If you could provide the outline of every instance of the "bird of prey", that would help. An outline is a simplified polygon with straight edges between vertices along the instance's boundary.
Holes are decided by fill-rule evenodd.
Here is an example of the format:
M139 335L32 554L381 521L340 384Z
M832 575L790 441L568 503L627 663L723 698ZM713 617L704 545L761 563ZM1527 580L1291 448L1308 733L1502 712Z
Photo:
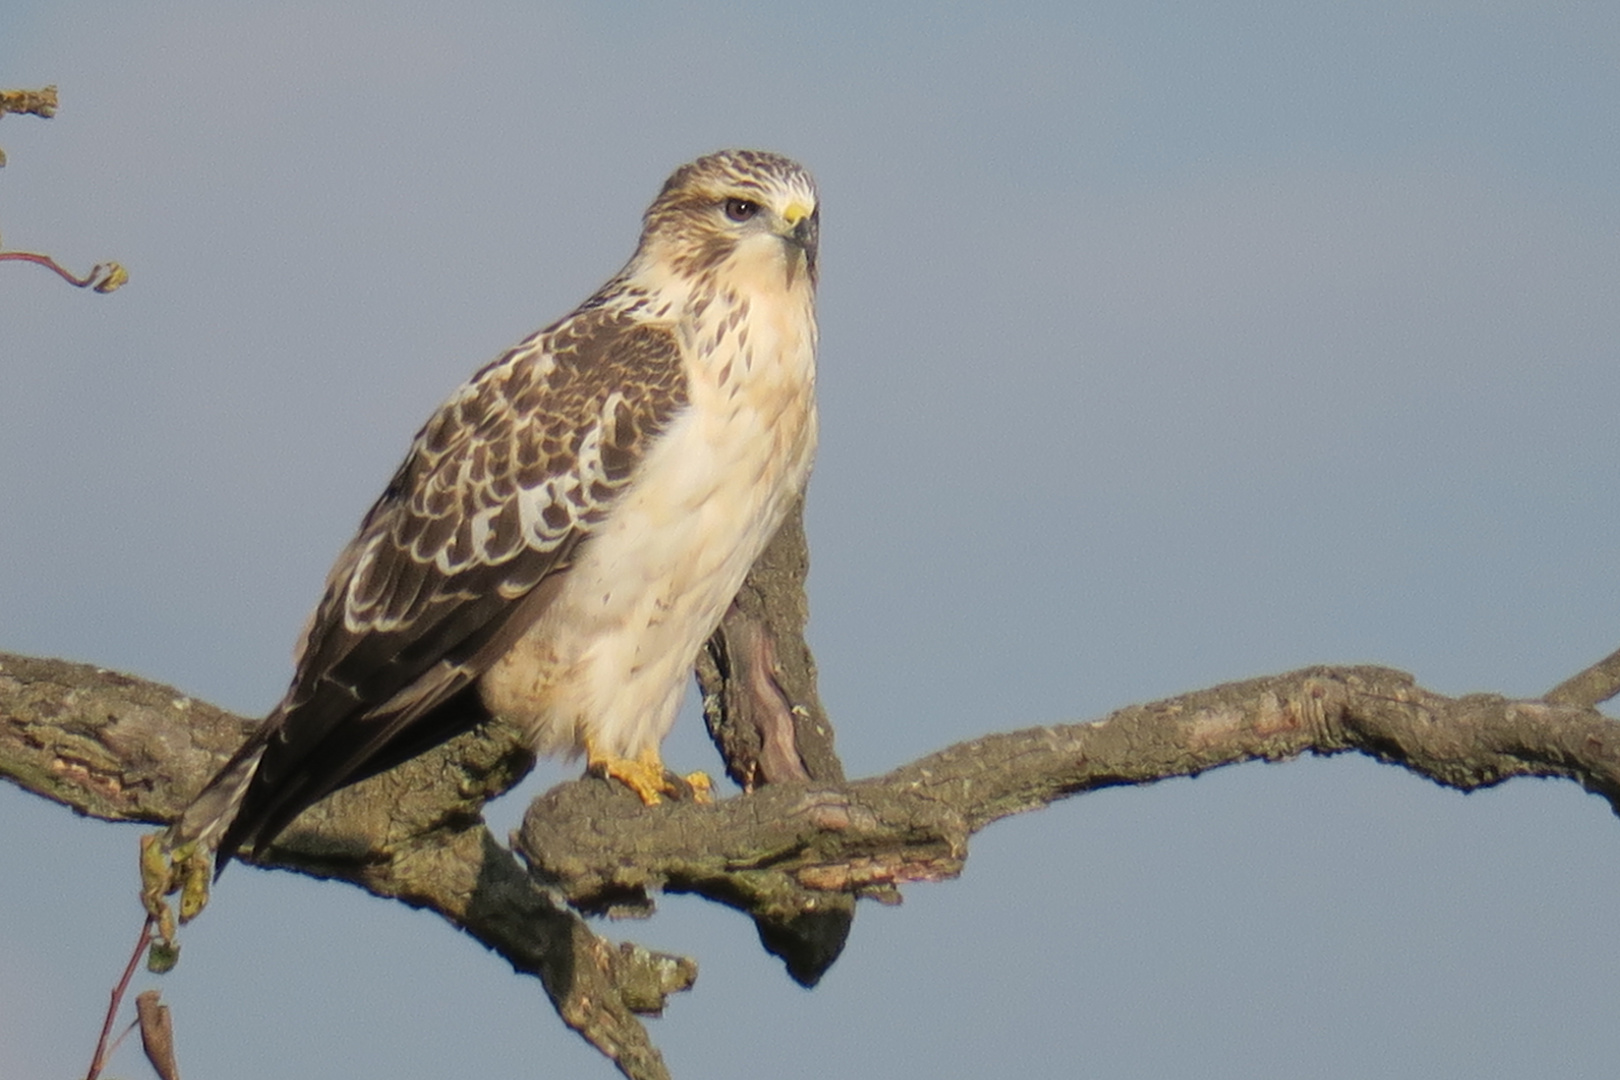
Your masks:
M263 849L303 810L337 789L420 753L467 727L468 694L490 712L522 723L538 753L585 754L591 770L620 779L649 802L676 789L659 756L696 656L807 481L817 439L815 383L818 208L815 184L801 165L774 153L740 150L712 153L675 170L645 214L638 247L626 266L578 308L478 371L433 414L334 566L305 633L287 695L156 845L166 860L220 868L236 851ZM150 904L182 882L162 880L144 858Z

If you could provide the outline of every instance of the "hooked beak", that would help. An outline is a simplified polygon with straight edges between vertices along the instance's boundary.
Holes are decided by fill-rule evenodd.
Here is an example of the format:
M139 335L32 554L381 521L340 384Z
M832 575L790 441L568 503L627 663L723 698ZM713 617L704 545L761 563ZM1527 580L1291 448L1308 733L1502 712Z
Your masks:
M785 209L783 219L790 229L782 235L783 240L803 251L810 274L814 279L816 272L819 237L819 208L813 209L796 201Z

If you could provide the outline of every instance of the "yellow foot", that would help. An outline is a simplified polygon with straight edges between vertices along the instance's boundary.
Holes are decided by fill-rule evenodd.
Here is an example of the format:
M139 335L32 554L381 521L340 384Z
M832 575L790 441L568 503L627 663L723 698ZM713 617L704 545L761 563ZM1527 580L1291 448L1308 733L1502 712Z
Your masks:
M683 778L691 790L693 802L701 804L713 804L715 800L713 792L713 781L707 774L701 771L696 771L688 774Z
M591 740L586 740L587 768L590 773L617 780L637 794L646 805L658 804L665 794L678 799L689 797L696 803L713 803L713 783L706 774L697 771L682 778L665 768L656 745L647 749L634 758L617 758L600 752Z

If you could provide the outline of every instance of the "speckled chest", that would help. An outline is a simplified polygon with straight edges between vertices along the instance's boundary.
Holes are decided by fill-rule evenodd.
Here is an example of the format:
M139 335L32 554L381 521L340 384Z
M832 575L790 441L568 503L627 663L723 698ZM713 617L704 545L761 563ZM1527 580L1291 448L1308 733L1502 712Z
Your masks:
M809 300L768 304L721 293L677 325L687 386L686 402L650 446L628 489L579 551L546 612L483 679L483 697L492 708L527 723L541 752L569 752L590 744L626 756L658 742L671 725L696 655L807 480L816 444L815 371L816 329Z

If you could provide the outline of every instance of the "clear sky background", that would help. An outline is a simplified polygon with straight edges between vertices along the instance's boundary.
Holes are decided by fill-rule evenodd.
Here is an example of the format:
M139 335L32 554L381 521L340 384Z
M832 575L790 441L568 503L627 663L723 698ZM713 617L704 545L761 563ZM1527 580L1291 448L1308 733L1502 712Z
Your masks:
M474 368L586 296L630 255L642 210L674 165L720 146L761 146L797 156L817 174L823 195L822 445L811 497L813 640L848 771L867 776L980 732L1099 716L1121 705L1314 662L1388 662L1438 690L1536 695L1620 644L1620 4L1452 3L647 4L103 3L12 1L0 11L0 85L61 87L60 116L0 123L0 230L8 247L48 251L74 267L120 258L132 282L112 297L77 292L35 267L0 265L0 649L80 659L149 676L244 713L263 713L286 685L293 641L332 560L432 407ZM812 993L792 985L740 916L685 897L608 933L699 958L701 980L651 1026L677 1077L1494 1077L1611 1075L1620 1050L1620 828L1602 802L1565 783L1523 781L1468 798L1360 758L1246 767L1074 800L981 833L962 881L909 888L902 908L862 907L846 955ZM283 873L229 872L162 990L175 1011L182 1070L194 1078L610 1077L614 1070L557 1021L538 987L431 916ZM0 1080L82 1076L109 986L136 932L135 829L91 823L0 784ZM680 768L715 766L690 711L665 749ZM517 822L522 798L495 807L499 828Z

